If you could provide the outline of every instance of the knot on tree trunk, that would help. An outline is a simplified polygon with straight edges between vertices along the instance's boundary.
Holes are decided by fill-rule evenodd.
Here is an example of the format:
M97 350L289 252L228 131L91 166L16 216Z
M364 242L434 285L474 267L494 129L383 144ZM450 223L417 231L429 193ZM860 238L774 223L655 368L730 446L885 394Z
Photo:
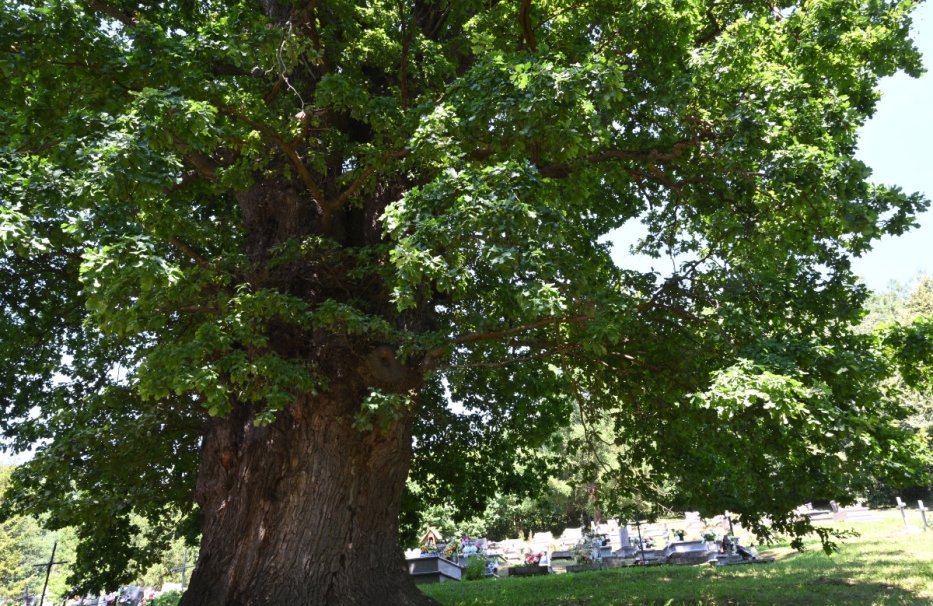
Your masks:
M423 379L423 372L417 366L413 367L402 363L397 357L393 348L387 345L380 345L373 348L363 359L361 374L368 385L378 388L391 393L403 393L419 387Z
M269 183L257 183L251 189L236 194L247 236L246 251L248 256L255 261L263 260L267 257L271 248L290 239L303 236L310 232L310 228L315 216L314 203L307 196L286 183L276 181Z

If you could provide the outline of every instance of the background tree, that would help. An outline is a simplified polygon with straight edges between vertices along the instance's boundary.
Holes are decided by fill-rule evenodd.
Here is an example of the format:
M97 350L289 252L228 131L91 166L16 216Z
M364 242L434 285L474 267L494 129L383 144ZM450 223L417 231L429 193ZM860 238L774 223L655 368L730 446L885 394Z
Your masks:
M913 284L904 285L892 284L887 290L871 295L865 305L867 313L859 326L859 331L885 334L891 343L897 345L897 353L904 357L900 361L901 366L910 366L906 383L904 377L892 377L903 391L902 395L912 413L905 422L913 429L933 437L933 394L930 390L929 364L925 359L924 344L929 347L924 338L925 327L933 316L933 278L923 275ZM900 340L907 341L908 337L913 340L914 352L905 346L907 342L895 343Z
M71 573L71 565L75 560L76 533L69 527L53 533L43 529L40 521L28 516L13 516L0 523L0 599L7 597L20 598L27 586L32 594L40 593L45 579L45 569L39 567L50 559L53 544L57 543L55 559L66 563L53 567L50 577L47 595L54 601L73 597L76 593L68 578ZM131 542L138 545L144 550L157 550L157 558L155 563L146 571L135 570L136 577L129 582L134 585L159 588L166 582L181 582L181 573L173 570L183 564L185 544L181 538L173 539L165 549L160 545L141 544L146 534L144 530L138 537L131 537ZM0 509L4 505L2 496L8 485L14 466L0 465ZM197 552L189 549L188 566L192 565ZM145 527L145 522L136 518L136 526Z
M899 373L889 380L899 391L899 396L911 412L903 422L905 426L928 437L933 437L933 394L931 390L929 353L933 346L929 326L930 320L933 316L933 278L923 275L915 283L905 285L893 284L884 291L872 294L865 304L867 313L859 326L859 331L884 335L887 341L895 348L900 366L907 370L906 378ZM891 486L883 482L878 482L862 495L874 504L892 506L897 495L908 501L919 499L929 500L933 486L933 465L929 465L925 476L918 477L918 483L913 486Z
M41 535L41 530L35 520L21 515L7 520L0 524L0 596L5 598L21 596L27 584L35 591L35 581L38 574L32 564L38 562L41 557L38 541ZM6 489L12 467L0 465L0 489Z
M641 484L650 480L652 474L647 470L639 470L619 452L622 448L611 444L611 428L604 423L597 427L582 424L580 414L575 410L570 425L557 431L552 443L541 448L535 455L551 460L551 467L542 481L509 493L501 492L486 496L479 511L446 490L439 490L430 484L423 486L409 486L410 493L419 507L403 519L403 539L407 546L416 547L418 540L428 528L436 528L444 538L456 538L464 534L498 540L517 537L524 538L537 531L550 531L558 534L568 527L577 527L612 517L630 519L637 513L643 516L657 510L657 504L644 501L638 491ZM652 487L651 496L670 497L669 492Z
M38 595L41 591L45 578L45 569L36 566L48 561L54 544L57 540L56 561L73 561L75 544L73 532L53 533L44 531L37 520L28 516L14 516L0 523L0 598L20 598L28 586L32 595ZM67 564L53 567L50 577L47 595L54 600L63 597L70 597L68 593L70 588L67 581L70 570ZM0 495L5 491L8 485L13 466L0 465ZM0 507L4 501L0 496Z
M153 562L156 553L128 540L144 521L150 543L169 540L181 518L203 531L198 566L182 604L426 603L402 570L397 533L406 477L455 496L458 507L477 507L494 491L514 492L535 482L551 465L538 451L578 407L610 424L628 459L674 482L696 508L769 514L777 528L797 529L786 512L805 498L851 494L875 476L907 481L921 459L918 438L898 424L908 412L881 382L891 371L886 348L850 330L865 295L848 266L877 236L904 232L925 200L867 182L870 170L853 157L857 129L875 108L877 78L901 70L919 74L919 56L907 38L912 2L589 1L222 1L26 0L1 8L0 210L0 310L0 429L15 451L38 445L36 458L16 471L9 509L44 512L49 527L74 526L81 542L75 573L87 588L113 584ZM643 222L649 235L632 248L673 260L671 274L642 273L614 265L602 238L631 219ZM463 405L462 415L448 409L448 394Z

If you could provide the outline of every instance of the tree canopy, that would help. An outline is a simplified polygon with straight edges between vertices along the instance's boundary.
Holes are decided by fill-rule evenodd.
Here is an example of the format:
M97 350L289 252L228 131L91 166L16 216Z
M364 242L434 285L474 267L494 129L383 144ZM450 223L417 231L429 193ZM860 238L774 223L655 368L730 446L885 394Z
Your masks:
M147 555L120 538L135 532L132 514L144 517L152 540L166 540L180 527L205 533L197 574L215 587L214 602L193 584L186 603L230 603L303 573L332 597L355 565L349 550L362 542L377 554L395 527L405 475L461 507L478 507L493 490L519 491L552 464L539 450L577 411L608 428L633 472L631 489L648 492L659 477L678 486L678 502L706 511L728 509L793 530L792 506L814 498L845 498L876 478L907 482L926 457L922 440L899 423L909 412L886 382L897 343L854 332L866 294L848 265L881 235L903 233L927 203L921 196L869 182L870 170L854 156L857 130L876 108L878 79L901 70L918 76L921 58L908 38L912 0L808 0L797 2L678 0L393 1L181 0L30 0L4 4L0 16L0 277L0 429L10 449L38 448L34 459L16 471L9 508L45 512L50 526L75 526L81 543L74 569L87 588L113 584ZM670 272L641 272L613 263L606 237L628 222L640 222L648 232L630 250L671 260ZM321 537L303 565L277 557L293 549L269 519ZM256 550L268 569L237 545L267 540L282 552ZM325 549L340 573L306 564Z

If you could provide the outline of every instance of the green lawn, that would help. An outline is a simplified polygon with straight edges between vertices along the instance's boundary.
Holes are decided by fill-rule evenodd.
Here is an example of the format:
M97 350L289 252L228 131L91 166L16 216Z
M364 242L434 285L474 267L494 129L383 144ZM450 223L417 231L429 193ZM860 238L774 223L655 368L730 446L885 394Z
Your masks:
M808 605L928 605L933 604L933 531L910 534L904 531L899 513L882 511L882 522L837 525L841 528L855 528L862 536L847 539L838 553L826 557L815 542L802 554L781 546L761 552L776 559L774 563L723 567L699 566L666 566L622 569L531 578L508 578L424 586L423 591L446 606L487 605L525 606L538 605L592 605L654 604L731 605L743 604ZM919 513L908 518L919 529Z

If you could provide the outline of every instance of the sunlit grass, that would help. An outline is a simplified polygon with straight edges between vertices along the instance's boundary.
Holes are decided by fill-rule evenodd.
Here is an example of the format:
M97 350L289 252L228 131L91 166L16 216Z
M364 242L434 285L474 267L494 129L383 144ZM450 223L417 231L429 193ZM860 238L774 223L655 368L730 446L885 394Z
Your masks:
M424 586L423 590L446 606L515 605L594 605L652 604L735 605L741 604L808 605L933 605L933 531L920 532L919 514L911 516L916 533L906 533L898 512L881 512L882 521L874 523L829 523L836 528L854 528L862 536L846 539L838 553L826 557L815 540L810 542L805 553L796 553L784 544L761 550L763 555L776 558L773 563L722 567L700 566L667 566L619 569L542 577L493 579L481 581Z

